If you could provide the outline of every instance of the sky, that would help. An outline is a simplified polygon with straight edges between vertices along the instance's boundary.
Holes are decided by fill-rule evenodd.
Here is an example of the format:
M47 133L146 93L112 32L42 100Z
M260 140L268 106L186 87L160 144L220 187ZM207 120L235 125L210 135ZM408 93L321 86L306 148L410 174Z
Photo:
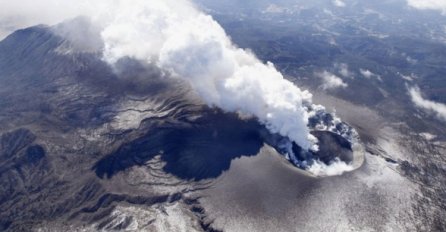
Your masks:
M39 24L46 24L51 25L56 24L68 18L72 18L77 16L81 13L90 15L96 10L100 11L107 8L107 4L103 1L69 0L19 0L15 1L5 0L0 0L0 5L2 9L0 13L0 40L15 30ZM434 10L442 12L446 15L446 0L404 0L409 7L421 10ZM346 7L352 1L338 0L333 0L331 3L339 7ZM146 2L157 2L154 0L149 0ZM108 2L116 2L116 0L111 0ZM276 1L270 1L273 3Z

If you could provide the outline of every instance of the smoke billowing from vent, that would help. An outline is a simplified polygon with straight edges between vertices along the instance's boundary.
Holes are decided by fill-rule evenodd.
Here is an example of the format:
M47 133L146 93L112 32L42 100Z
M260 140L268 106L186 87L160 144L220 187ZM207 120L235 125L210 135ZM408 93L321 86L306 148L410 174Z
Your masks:
M283 78L282 74L277 71L271 63L264 64L249 52L234 46L220 25L209 16L197 10L187 1L169 1L157 3L142 1L133 1L131 5L123 1L117 1L111 14L107 15L102 33L105 46L104 58L111 63L123 57L127 56L148 62L155 63L161 68L180 78L188 80L192 86L207 104L219 107L227 111L236 112L256 116L272 133L278 133L291 139L305 149L315 148L315 139L309 132L307 125L309 116L305 105L311 104L311 94L298 88Z
M357 141L357 135L353 128L345 124L333 114L327 113L324 107L312 104L312 95L307 91L303 91L289 81L269 62L264 63L249 51L239 48L233 44L221 26L210 16L200 11L188 0L165 0L161 1L149 0L97 0L93 1L79 0L42 0L34 11L28 6L37 4L30 0L22 0L11 2L0 0L5 13L0 13L0 39L2 31L12 31L21 28L38 24L57 24L53 29L59 35L74 43L55 49L62 54L70 54L72 47L74 52L97 52L101 48L103 60L118 69L120 59L132 58L157 68L171 76L186 80L196 92L208 105L218 107L226 111L239 113L244 116L254 116L272 133L274 138L280 138L279 144L285 144L282 152L291 163L316 175L339 175L344 172L353 170L353 164L338 160L328 163L323 163L312 156L308 150L318 151L317 138L310 134L310 130L325 130L340 135L354 145ZM58 24L79 16L83 16L92 24L75 23ZM298 151L302 154L294 154L292 141L304 149Z
M57 23L61 18L65 9L68 18L78 15L88 16L99 29L104 45L104 59L112 64L124 57L130 57L155 65L174 76L187 80L208 105L220 107L224 110L254 116L272 132L287 137L305 149L317 149L316 140L311 134L307 125L311 112L311 93L301 90L283 77L271 63L264 64L248 51L236 47L230 40L220 25L209 16L197 10L191 2L184 0L147 1L143 0L126 1L122 0L100 0L92 2L82 1L48 1L39 1L40 6L45 5L43 12L27 11L23 14L17 11L29 1L2 2L3 10L15 13L15 17L19 22L21 17L38 25L39 14L47 14L43 23ZM55 22L50 22L53 18Z
M67 15L71 17L78 15L88 16L101 30L101 36L104 43L104 59L112 64L124 57L130 57L153 64L179 78L186 79L207 104L218 107L224 110L254 116L272 132L287 137L305 149L316 149L316 140L310 133L308 126L309 111L307 107L311 105L311 94L306 91L302 91L281 75L271 63L264 64L248 51L236 47L230 40L220 25L209 16L196 9L191 2L184 0L147 1L141 0L126 1L122 0L107 1L103 0L92 2L80 1L74 6L75 1L48 1L39 2L39 4L47 4L45 14L53 14L48 10L53 10L59 21L62 10L66 9L70 11ZM9 3L5 5L11 13L25 3ZM38 12L25 12L26 21L37 19ZM20 17L19 12L16 17Z

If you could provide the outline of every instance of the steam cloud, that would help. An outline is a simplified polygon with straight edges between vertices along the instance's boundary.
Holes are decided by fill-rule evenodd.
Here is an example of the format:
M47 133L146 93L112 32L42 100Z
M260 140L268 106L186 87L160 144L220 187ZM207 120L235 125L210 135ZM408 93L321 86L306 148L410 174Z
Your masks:
M77 1L59 1L53 0L41 1L37 4L29 0L12 2L0 0L4 12L10 12L1 16L0 22L16 22L8 27L21 26L23 24L54 23L80 15L89 17L93 23L101 29L101 36L104 43L104 59L112 64L124 57L130 57L153 64L177 77L187 80L208 105L216 106L224 110L254 116L272 132L287 137L305 149L317 149L317 139L311 135L308 126L308 120L312 112L311 94L307 91L303 91L284 78L282 74L276 70L272 63L262 63L252 53L234 46L221 26L209 16L196 9L192 3L186 0L171 0L155 1L135 0L131 1L117 0ZM35 10L30 9L35 5L41 6ZM25 11L20 10L23 6L28 6Z
M347 84L339 77L329 72L325 71L324 72L316 73L314 74L317 76L322 79L323 82L321 86L320 87L325 90L335 89L340 88L344 88L348 87L348 84Z
M423 98L420 90L418 86L413 87L409 88L409 94L413 103L419 108L420 108L428 112L431 112L435 114L438 118L446 121L446 105L444 104L425 99Z
M344 2L340 0L333 0L333 4L338 7L345 7L346 6L345 2Z
M316 176L332 176L341 175L345 172L353 171L354 167L349 165L344 162L340 161L339 159L335 159L330 165L328 165L320 161L316 160L315 163L307 170Z
M446 1L442 0L407 0L408 5L415 8L423 10L438 10L442 11L443 14L446 14Z

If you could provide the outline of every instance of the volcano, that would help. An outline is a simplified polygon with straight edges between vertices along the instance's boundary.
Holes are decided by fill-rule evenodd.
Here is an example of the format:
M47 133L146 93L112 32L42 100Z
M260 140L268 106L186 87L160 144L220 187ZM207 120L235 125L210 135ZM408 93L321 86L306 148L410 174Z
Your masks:
M82 46L82 40L64 38L64 28L71 26L84 28L82 35L75 37L84 40L89 37L94 41L96 37L87 21L80 18L53 27L37 26L17 31L0 42L0 65L1 145L0 176L2 184L0 229L5 230L25 230L31 226L45 226L58 221L70 221L73 225L87 221L101 229L124 229L131 225L131 219L124 216L125 220L118 224L114 209L122 204L132 204L147 207L180 203L182 210L190 212L195 227L207 229L210 225L203 218L204 212L190 193L203 188L229 170L233 160L256 156L266 147L272 147L271 155L278 157L297 170L301 170L311 176L315 175L309 168L316 162L329 166L336 162L342 162L355 167L337 174L358 168L362 162L358 150L354 149L358 142L354 130L345 123L335 122L333 116L322 111L312 117L312 134L319 139L319 151L306 151L290 140L278 134L273 134L254 117L248 117L207 106L191 89L187 82L169 76L157 68L130 58L123 58L113 67L102 60L101 46ZM142 183L128 183L127 174L133 177ZM147 178L138 178L133 175L143 175Z

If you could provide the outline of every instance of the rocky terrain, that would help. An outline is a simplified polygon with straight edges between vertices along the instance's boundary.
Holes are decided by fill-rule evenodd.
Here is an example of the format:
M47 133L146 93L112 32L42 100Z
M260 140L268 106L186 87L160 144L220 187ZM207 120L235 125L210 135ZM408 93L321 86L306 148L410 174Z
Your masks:
M229 15L212 12L238 45L252 49L263 61L271 60L290 80L314 93L315 102L325 105L347 123L336 123L331 114L322 113L310 120L314 135L319 138L321 148L318 153L303 153L295 143L292 148L297 157L286 156L286 150L279 145L280 136L272 135L255 119L242 117L206 106L183 81L171 77L157 68L129 58L121 59L113 68L101 59L101 44L92 27L81 18L50 27L41 25L17 31L0 42L0 231L419 231L443 231L446 227L444 220L446 216L446 161L445 126L440 119L413 106L407 93L407 85L432 86L424 89L432 99L444 102L444 80L437 77L444 71L442 67L444 45L440 42L442 34L436 34L433 42L421 36L413 40L390 36L385 39L370 38L370 32L358 29L364 22L354 18L346 24L354 25L348 29L337 24L325 26L341 31L324 33L319 24L309 27L299 26L302 31L280 22L273 13L260 13L247 2L249 11L233 12ZM353 161L358 169L339 176L317 177L304 170L309 161L316 157L325 166L338 159L347 163ZM322 88L315 72L327 70L341 77L348 87L330 90ZM337 22L316 8L291 14L298 19L318 12L319 22ZM350 138L359 139L365 150L358 156ZM67 37L67 27L82 28L79 35ZM388 29L368 25L381 33L392 33L391 23ZM368 78L361 77L361 68L374 71ZM407 51L421 41L420 50ZM408 57L418 60L412 66ZM327 43L334 36L337 44ZM335 33L349 31L341 37ZM263 17L259 27L258 15Z

